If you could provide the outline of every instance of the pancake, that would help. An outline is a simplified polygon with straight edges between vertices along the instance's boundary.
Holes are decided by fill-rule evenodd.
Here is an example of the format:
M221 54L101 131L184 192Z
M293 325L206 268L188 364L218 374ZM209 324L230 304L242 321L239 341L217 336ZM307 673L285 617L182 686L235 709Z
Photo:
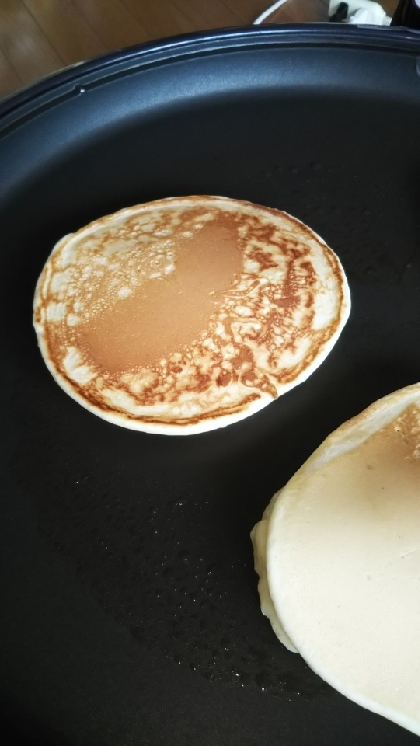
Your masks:
M348 317L351 303L345 275L337 256L314 232L288 214L249 203L220 197L196 196L161 200L128 208L103 218L62 239L53 250L38 281L34 301L34 323L40 349L49 370L63 389L88 410L115 424L152 433L175 434L199 433L233 423L255 412L306 379L330 353Z
M286 485L273 498L260 523L252 531L262 610L268 616L279 639L291 650L299 652L314 671L348 698L420 735L420 385L416 384L383 398L330 435Z

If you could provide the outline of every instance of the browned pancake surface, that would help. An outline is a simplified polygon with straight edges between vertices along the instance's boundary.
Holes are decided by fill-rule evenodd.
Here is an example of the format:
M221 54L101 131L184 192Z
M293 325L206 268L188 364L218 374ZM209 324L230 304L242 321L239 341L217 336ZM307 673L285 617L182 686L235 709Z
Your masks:
M338 258L310 229L286 214L244 202L212 197L173 198L130 208L97 221L58 243L40 277L35 298L35 324L43 355L59 383L85 406L120 424L141 429L172 428L204 430L232 421L256 410L307 376L332 347L347 317L349 308L348 289Z

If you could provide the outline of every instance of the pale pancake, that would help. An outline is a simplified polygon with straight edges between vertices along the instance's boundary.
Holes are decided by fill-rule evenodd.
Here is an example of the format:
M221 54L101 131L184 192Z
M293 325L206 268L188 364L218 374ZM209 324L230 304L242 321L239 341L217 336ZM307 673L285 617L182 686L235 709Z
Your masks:
M197 196L162 200L126 209L101 219L62 239L54 248L39 279L34 300L34 323L42 355L56 380L67 393L92 412L118 425L153 433L176 434L199 433L233 423L257 411L304 380L318 367L333 347L350 313L349 289L339 259L316 234L299 221L282 212L245 202L218 197Z
M314 453L282 490L275 495L259 524L252 531L262 610L268 616L279 639L291 650L300 652L312 669L348 698L420 735L420 384L415 384L384 398L336 430Z

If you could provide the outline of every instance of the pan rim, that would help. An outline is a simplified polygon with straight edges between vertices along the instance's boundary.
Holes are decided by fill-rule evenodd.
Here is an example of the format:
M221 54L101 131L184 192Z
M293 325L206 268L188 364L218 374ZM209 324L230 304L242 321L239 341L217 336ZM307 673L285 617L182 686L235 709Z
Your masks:
M256 48L287 47L351 48L392 53L420 55L420 31L401 27L381 27L319 23L235 27L188 34L151 41L100 55L86 61L76 63L52 73L0 100L0 138L25 114L33 113L43 105L45 96L61 98L65 89L79 89L82 93L85 86L104 81L116 74L121 69L133 71L165 64L185 58L227 53L233 51Z

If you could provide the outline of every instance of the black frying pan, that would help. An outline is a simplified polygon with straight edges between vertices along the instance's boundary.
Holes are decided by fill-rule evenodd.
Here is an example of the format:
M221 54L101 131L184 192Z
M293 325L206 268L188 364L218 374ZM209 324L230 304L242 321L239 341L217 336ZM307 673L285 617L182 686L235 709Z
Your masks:
M346 700L310 671L300 657L285 651L260 613L249 532L270 499L329 432L382 395L419 380L420 195L420 37L411 31L319 26L247 29L188 37L120 52L64 71L3 102L0 109L1 379L0 662L3 744L226 746L379 745L407 746L418 742L415 736ZM309 380L248 420L213 433L187 437L152 436L121 429L94 417L64 394L50 376L37 349L31 314L33 285L56 239L104 214L149 199L198 193L226 195L284 209L309 224L337 251L348 275L353 299L352 316L335 350Z

